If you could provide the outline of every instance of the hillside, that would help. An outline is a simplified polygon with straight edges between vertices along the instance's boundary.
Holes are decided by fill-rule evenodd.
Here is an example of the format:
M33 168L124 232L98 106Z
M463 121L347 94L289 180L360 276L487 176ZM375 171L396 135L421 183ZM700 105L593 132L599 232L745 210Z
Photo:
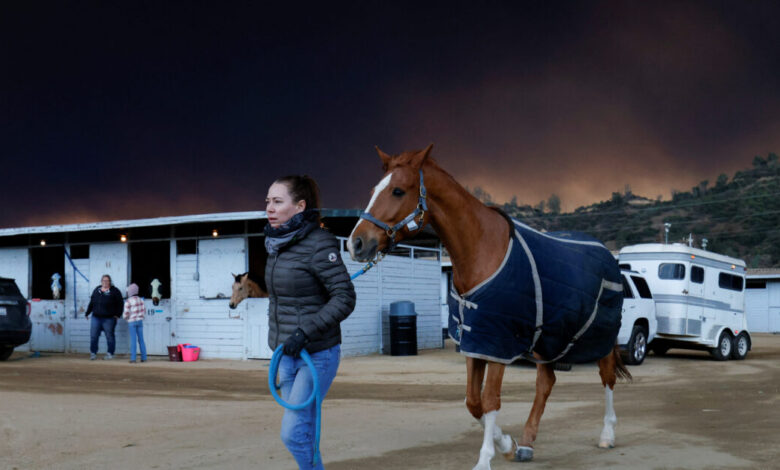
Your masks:
M544 204L534 207L510 203L498 205L511 215L538 229L549 231L574 230L588 233L600 239L613 251L635 243L664 242L664 223L671 223L668 238L669 242L687 242L690 233L695 247L701 247L703 239L707 239L706 249L744 259L750 268L780 267L780 165L776 154L770 153L767 158L755 156L752 168L736 172L731 179L722 173L713 186L706 180L687 192L675 192L671 201L662 201L649 199L633 194L628 189L623 193L613 193L612 199L576 209L569 213L556 213L544 210Z

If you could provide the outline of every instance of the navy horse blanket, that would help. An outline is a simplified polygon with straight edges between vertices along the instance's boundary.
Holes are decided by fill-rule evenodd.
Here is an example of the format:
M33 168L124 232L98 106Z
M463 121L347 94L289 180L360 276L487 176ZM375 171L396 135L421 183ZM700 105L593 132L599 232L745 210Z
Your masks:
M448 299L449 313L449 335L460 347L461 354L507 364L519 359L532 357L532 352L537 352L548 362L575 363L589 362L607 356L614 348L620 326L623 297L622 280L617 261L603 244L587 235L574 232L539 232L520 222L506 217L511 221L513 232L503 263L493 275L468 292L460 294L453 289Z

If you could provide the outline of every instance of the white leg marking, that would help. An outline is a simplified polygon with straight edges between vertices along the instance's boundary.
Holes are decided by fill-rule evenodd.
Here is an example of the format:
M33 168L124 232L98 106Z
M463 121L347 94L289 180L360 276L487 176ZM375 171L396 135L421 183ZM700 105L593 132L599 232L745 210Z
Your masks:
M484 429L483 443L480 452L479 462L472 470L490 470L490 463L495 453L493 441L494 429L498 411L492 411L487 413L480 419L480 423L483 425Z
M505 454L513 450L513 441L510 435L503 433L502 429L498 425L494 423L493 428L493 441L499 452L500 453ZM485 430L485 415L478 420L480 424Z
M389 185L393 173L389 173L376 185L373 192L372 197L367 207L364 212L368 212L369 213L379 194ZM354 260L354 255L353 246L352 242L354 233L358 227L365 219L359 219L350 235L348 239L347 246L348 250L353 258Z
M600 448L610 448L614 447L615 441L615 427L617 420L613 404L613 391L609 386L605 386L605 406L604 427L601 434L599 445Z

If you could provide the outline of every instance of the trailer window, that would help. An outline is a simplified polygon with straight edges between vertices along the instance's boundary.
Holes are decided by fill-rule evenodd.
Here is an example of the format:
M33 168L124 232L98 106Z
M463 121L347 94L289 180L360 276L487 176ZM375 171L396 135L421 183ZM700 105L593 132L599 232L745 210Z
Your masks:
M692 266L691 269L691 282L702 284L704 280L704 270L702 267L696 266Z
M743 278L739 276L732 275L727 273L719 273L719 287L730 290L739 291L743 291Z
M632 279L636 287L641 298L652 299L651 291L644 278L637 276L631 276L631 280Z
M659 267L658 275L660 279L675 280L681 280L685 278L685 267L683 264L673 263L662 263Z
M626 277L622 275L623 293L624 298L634 298L634 296L628 281Z
M626 263L621 263L623 264L619 264L619 268L622 270L631 270L631 265Z

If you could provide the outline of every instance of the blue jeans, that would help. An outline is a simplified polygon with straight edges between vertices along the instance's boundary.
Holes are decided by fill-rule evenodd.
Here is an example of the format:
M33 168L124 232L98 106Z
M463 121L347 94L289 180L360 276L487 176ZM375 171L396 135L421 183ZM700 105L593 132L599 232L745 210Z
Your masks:
M131 322L128 322L128 326L130 342L130 361L136 361L136 352L137 344L140 345L141 359L142 361L146 361L147 357L146 348L143 333L143 321L135 321Z
M93 313L90 326L90 352L93 354L97 354L98 350L98 343L101 332L105 332L108 352L113 355L115 351L115 337L114 333L116 325L117 319L114 317L105 318L97 317Z
M312 468L313 446L315 435L315 403L309 407L296 411L286 409L282 420L281 439L295 459L300 469L313 470L324 470L321 455L317 454L317 466ZM282 398L287 402L293 404L303 403L311 394L312 388L312 377L310 369L300 357L295 359L285 355L281 359L279 367L279 376ZM331 348L310 355L318 375L321 397L324 398L336 374L340 361L340 344Z

